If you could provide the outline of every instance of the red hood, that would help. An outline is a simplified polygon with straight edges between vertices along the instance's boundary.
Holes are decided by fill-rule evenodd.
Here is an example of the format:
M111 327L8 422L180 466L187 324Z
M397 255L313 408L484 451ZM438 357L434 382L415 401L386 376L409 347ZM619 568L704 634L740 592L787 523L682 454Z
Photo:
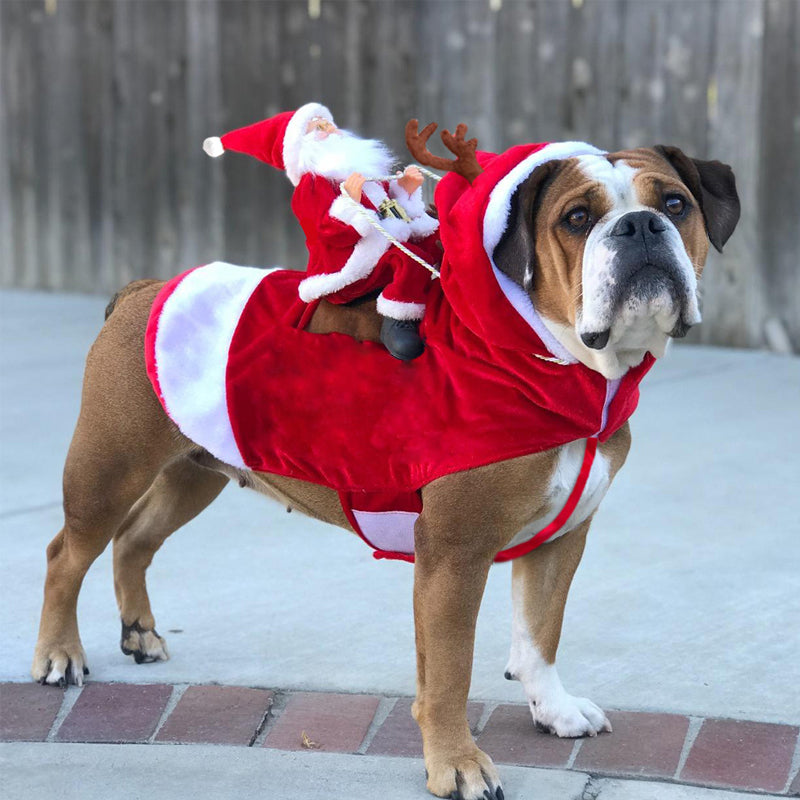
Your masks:
M478 158L484 170L471 184L461 176L451 173L444 177L437 187L435 198L440 221L440 231L445 254L441 269L442 289L456 315L478 337L494 346L561 358L571 363L576 361L549 332L535 310L528 294L495 267L492 254L507 225L511 199L518 186L540 165L548 161L582 155L600 155L603 151L583 142L529 144L513 147L501 154L479 153Z

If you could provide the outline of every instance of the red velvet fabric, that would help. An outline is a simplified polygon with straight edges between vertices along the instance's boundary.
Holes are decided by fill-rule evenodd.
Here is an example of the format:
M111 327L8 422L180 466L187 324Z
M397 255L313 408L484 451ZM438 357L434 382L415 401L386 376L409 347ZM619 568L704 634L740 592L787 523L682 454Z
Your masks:
M275 116L229 132L220 137L225 150L243 153L254 157L273 166L278 169L284 169L283 153L284 139L286 129L295 112L287 111Z
M334 183L327 178L307 173L300 180L292 196L291 207L303 230L309 255L306 270L308 276L339 273L353 254L354 249L363 236L351 225L330 215L331 207L341 195ZM326 292L325 298L332 303L347 303L373 291L386 288L384 295L399 302L425 304L430 282L430 273L424 268L397 248L390 246L375 262L368 265L369 273L363 278L353 281L338 291ZM428 263L437 264L441 256L437 233L424 238L403 242L406 247ZM375 212L376 208L366 195L362 195L361 204L365 209Z
M396 360L380 344L358 342L343 334L312 334L296 328L306 305L297 299L296 288L304 273L284 271L271 274L255 291L243 314L230 347L227 378L228 409L237 443L249 467L322 484L344 492L415 490L443 475L547 449L596 434L600 430L607 383L601 375L580 364L560 366L519 350L494 347L480 339L454 315L438 282L433 282L422 330L427 345L423 355L410 363ZM629 418L638 400L638 383L653 362L650 358L626 375L609 409L607 425L600 438L603 442Z
M564 365L541 359L552 355L501 290L483 243L484 220L494 187L512 169L544 146L526 145L500 155L478 154L485 170L472 184L451 173L440 182L436 195L445 254L440 281L431 282L426 313L420 329L427 345L424 354L412 362L398 361L379 344L356 341L343 334L314 335L302 329L313 309L298 298L297 286L307 273L277 270L262 280L244 307L229 349L226 378L227 410L237 445L247 467L328 486L346 495L352 507L363 509L369 492L411 493L444 475L540 451L596 435L604 442L629 418L638 403L638 384L654 362L650 355L624 376L602 422L609 382L580 362ZM147 366L157 388L155 364Z
M246 463L255 469L299 478L347 492L415 490L443 475L536 452L595 435L603 442L631 416L638 402L638 384L654 362L651 355L624 376L602 427L602 421L608 383L602 375L579 363L562 365L537 358L550 354L526 321L514 310L500 288L483 245L483 223L492 190L509 171L545 145L523 145L499 155L480 153L484 171L472 184L452 173L441 180L435 195L445 253L441 281L432 283L421 331L427 345L424 354L410 363L396 360L380 344L358 342L343 334L313 335L296 328L306 309L294 291L303 273L277 273L261 283L245 309L231 345L228 368L228 407L236 439Z

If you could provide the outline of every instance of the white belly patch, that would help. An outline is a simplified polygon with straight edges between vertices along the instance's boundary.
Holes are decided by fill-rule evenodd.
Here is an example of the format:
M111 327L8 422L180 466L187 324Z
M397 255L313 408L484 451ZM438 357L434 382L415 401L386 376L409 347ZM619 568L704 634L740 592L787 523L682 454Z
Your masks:
M552 522L564 506L575 485L583 460L586 444L584 439L563 446L560 450L558 461L551 478L548 494L546 513L531 521L521 529L506 547L510 548L529 539ZM586 520L597 508L604 497L610 485L609 459L598 448L585 488L575 509L566 522L548 541L551 541L572 530Z

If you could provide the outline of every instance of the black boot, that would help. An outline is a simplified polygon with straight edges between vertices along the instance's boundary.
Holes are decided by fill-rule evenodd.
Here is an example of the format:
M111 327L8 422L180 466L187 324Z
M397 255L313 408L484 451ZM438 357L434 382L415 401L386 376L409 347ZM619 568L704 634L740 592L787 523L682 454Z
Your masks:
M415 359L423 353L424 345L418 331L418 320L400 320L384 317L382 323L380 337L382 342L391 355L400 360L409 361Z

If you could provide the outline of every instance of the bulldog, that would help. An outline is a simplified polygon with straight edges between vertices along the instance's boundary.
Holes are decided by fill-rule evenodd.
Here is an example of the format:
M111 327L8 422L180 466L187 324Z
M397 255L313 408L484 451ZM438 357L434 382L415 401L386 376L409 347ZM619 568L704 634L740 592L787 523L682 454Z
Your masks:
M426 151L431 125L419 134L414 120L407 130L409 146L420 163L455 171L442 180L436 196L445 253L439 297L429 306L426 353L411 364L394 361L380 346L380 319L371 301L340 307L321 302L307 309L292 340L328 343L330 352L357 346L359 363L440 381L444 354L460 351L464 363L502 391L511 372L522 381L528 368L560 385L585 386L600 393L597 403L586 401L588 421L571 412L584 402L579 396L556 396L535 439L521 446L513 421L530 413L528 395L515 389L491 415L478 413L494 392L474 392L449 426L474 445L453 461L436 444L420 451L426 472L396 461L419 498L406 560L414 560L414 612L417 652L417 696L412 710L422 732L428 790L441 797L503 799L501 780L490 758L475 745L466 718L476 620L489 568L501 553L512 559L512 646L505 676L521 682L534 724L562 737L593 736L612 729L603 711L590 700L567 693L554 665L566 599L595 510L627 457L631 441L627 418L635 407L637 382L669 343L700 321L697 287L710 244L720 250L737 225L739 206L732 170L720 162L691 159L676 148L663 146L610 153L577 142L521 146L498 156L477 152L475 140L464 141L464 127L442 137L458 158L445 162ZM113 539L114 584L122 622L122 650L140 663L168 659L166 641L157 633L144 573L164 540L210 504L231 478L318 519L357 533L359 520L343 506L343 479L324 484L314 464L299 470L244 456L244 444L229 458L201 430L189 437L174 406L143 353L162 326L152 321L170 305L170 296L203 277L168 285L158 281L137 281L120 292L108 307L106 322L88 355L80 414L64 471L64 526L48 547L44 603L31 676L43 684L81 684L88 671L75 611L82 579L94 560ZM488 416L500 446L496 460L476 455L486 437L480 421ZM253 278L255 286L291 283L290 275ZM270 429L292 426L287 412L275 411ZM636 374L624 403L614 396Z

